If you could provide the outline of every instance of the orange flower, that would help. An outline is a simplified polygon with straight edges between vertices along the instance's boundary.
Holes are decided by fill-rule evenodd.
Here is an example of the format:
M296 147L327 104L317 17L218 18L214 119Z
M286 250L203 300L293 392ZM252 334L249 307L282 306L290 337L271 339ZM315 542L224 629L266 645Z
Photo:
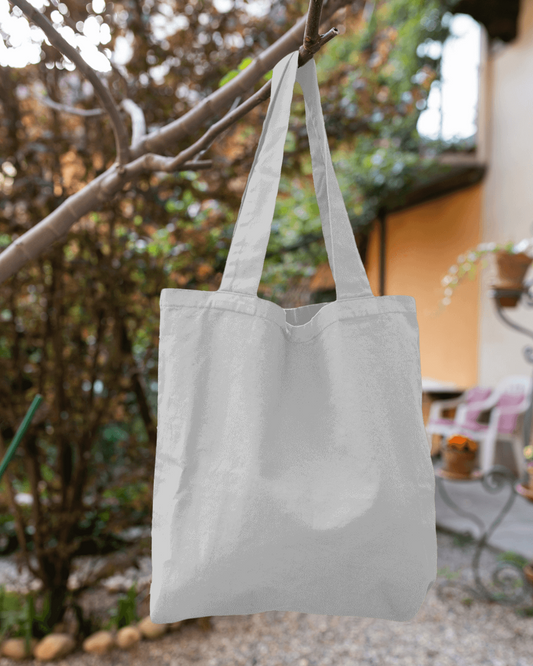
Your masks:
M468 450L472 452L476 451L479 445L473 440L465 436L457 434L449 438L448 442L448 446L455 449L460 450Z
M460 435L454 435L448 440L450 444L451 443L464 445L469 440L467 437Z

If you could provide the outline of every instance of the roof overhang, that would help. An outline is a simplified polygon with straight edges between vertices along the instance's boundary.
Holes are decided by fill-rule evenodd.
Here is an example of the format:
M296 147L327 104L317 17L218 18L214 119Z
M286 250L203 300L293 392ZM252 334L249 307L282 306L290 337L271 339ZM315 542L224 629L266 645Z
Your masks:
M486 172L486 166L478 161L474 155L441 155L437 160L442 166L442 172L430 178L424 178L423 174L409 190L398 197L390 198L383 203L382 211L388 214L418 205L472 186L482 181Z
M508 43L517 37L518 19L520 8L520 0L459 0L450 11L453 13L460 13L467 14L480 23L484 25L490 38L494 39L496 38Z

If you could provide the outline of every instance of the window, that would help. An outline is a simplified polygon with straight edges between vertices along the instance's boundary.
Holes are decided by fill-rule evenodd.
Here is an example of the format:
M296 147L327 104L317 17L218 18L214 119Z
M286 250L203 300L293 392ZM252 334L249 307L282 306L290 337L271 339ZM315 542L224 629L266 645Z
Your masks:
M419 55L427 55L436 59L442 54L441 65L442 80L433 82L428 98L427 108L420 115L417 128L421 135L434 140L439 139L450 142L471 138L475 139L477 131L477 115L479 84L479 73L481 46L481 26L471 17L465 14L447 14L451 35L444 43L428 40L419 46Z

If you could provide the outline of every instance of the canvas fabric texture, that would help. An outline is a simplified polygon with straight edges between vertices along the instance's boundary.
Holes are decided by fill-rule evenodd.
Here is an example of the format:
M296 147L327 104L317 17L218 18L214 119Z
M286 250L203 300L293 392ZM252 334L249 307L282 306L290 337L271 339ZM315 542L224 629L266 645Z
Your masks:
M273 610L409 621L416 615L436 577L435 478L423 418L418 324L414 297L403 295L373 296L330 157L314 59L298 69L298 51L291 52L274 67L269 107L240 209L219 291L162 289L158 377L158 420L152 532L151 620L161 624L195 617L252 614ZM337 300L287 310L257 295L274 213L295 80L303 89L315 187L329 262L335 280Z

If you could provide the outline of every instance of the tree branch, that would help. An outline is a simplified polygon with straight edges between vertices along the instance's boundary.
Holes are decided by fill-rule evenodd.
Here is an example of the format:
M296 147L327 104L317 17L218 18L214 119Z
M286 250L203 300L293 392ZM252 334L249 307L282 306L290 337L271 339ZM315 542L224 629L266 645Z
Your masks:
M271 79L262 88L208 129L206 133L197 141L189 147L174 157L166 157L152 153L146 154L125 165L121 171L110 175L103 183L103 191L114 191L116 180L122 178L129 180L136 177L145 171L153 171L174 172L179 168L183 169L185 163L211 144L215 138L258 105L270 97L271 91ZM325 35L318 35L318 24L319 16L310 14L311 20L316 22L315 28L317 32L316 38L313 38L313 50L318 51L322 45L329 41L339 32L334 28ZM302 47L299 56L299 67L313 58L313 52ZM323 0L311 0L313 3L312 7L321 6ZM199 162L190 162L189 164L199 164Z
M132 159L149 152L161 153L170 148L184 138L192 134L208 120L219 113L220 109L227 108L236 97L244 94L248 91L286 55L301 47L307 20L307 15L296 22L294 26L261 54L241 72L226 84L206 97L202 101L180 118L151 133L131 148ZM353 3L348 0L329 0L322 10L322 23L331 18L340 8ZM335 36L337 30L333 29L333 34L329 31L327 40L323 39L321 45ZM362 2L357 0L357 8L362 11Z
M76 48L71 45L62 37L49 20L26 0L11 0L12 4L19 7L28 18L41 28L50 42L61 54L67 58L82 72L92 85L103 107L110 117L114 133L117 152L117 157L119 164L125 164L129 159L129 153L128 136L126 128L111 94L97 74L86 62Z
M132 138L131 143L133 145L142 140L142 139L146 134L146 123L144 113L140 106L138 106L132 99L124 99L121 104L124 109L130 116L132 124Z
M105 113L103 109L82 109L58 103L54 101L50 98L46 96L39 96L37 99L47 106L58 111L67 113L86 117L99 116Z
M195 163L199 162L200 158L204 155L213 143L215 137L213 137L213 140L208 143L203 149L198 152L194 158L193 162ZM234 101L227 115L229 115L233 110L239 106L242 97L237 97ZM228 131L222 131L218 136L220 140Z
M147 169L167 171L194 170L207 167L205 162L190 162L186 161L229 125L229 118L233 122L270 96L270 81L244 103L213 126L198 142L175 157L167 157L157 154L157 149L164 151L202 126L206 120L220 113L220 109L226 107L253 87L257 81L283 58L301 45L307 18L303 17L284 35L266 50L238 75L221 88L211 94L185 115L139 140L129 151L133 161L126 165L113 165L83 188L71 196L49 215L14 241L0 255L0 283L16 273L24 264L38 256L56 241L64 238L73 224L90 212L97 210L127 183ZM347 0L329 0L322 13L323 21L330 18L339 8L351 3ZM338 31L333 29L319 38L321 46L333 38ZM308 59L312 56L307 52L300 56ZM16 0L17 3L27 4L26 0ZM137 158L147 158L145 162Z
M310 4L307 19L302 49L312 56L320 47L320 39L319 30L322 7L322 0L310 0Z

